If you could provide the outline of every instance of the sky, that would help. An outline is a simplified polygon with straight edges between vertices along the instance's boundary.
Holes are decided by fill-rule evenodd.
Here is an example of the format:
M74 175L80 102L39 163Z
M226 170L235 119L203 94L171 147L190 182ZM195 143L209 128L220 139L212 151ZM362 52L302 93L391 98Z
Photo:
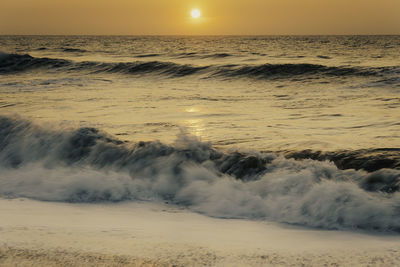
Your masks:
M327 34L400 34L400 0L1 0L0 17L0 34L43 34L62 35L66 34L79 35L212 35L265 35L276 34L280 35ZM199 19L193 19L190 15L190 11L195 8L199 9L203 15Z

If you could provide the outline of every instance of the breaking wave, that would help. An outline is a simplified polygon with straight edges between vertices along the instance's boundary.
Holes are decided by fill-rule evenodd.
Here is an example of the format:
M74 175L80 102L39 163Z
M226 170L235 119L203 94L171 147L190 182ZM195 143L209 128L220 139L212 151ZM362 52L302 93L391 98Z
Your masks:
M379 148L377 149L364 149L348 151L340 151L328 152L307 150L299 151L284 151L283 153L287 158L302 159L311 159L321 161L333 161L337 167L341 169L355 169L357 170L362 169L371 172L386 168L400 170L400 148Z
M237 151L227 152L214 149L210 143L204 142L184 133L180 134L174 144L168 145L157 141L132 143L119 140L95 128L67 129L39 126L21 118L0 116L0 196L8 198L24 197L48 201L84 202L141 200L166 202L186 207L191 210L211 216L230 218L243 218L274 221L330 229L358 229L388 231L400 231L400 170L384 168L370 172L364 170L340 169L332 162L309 159L295 160L276 153L242 152Z
M38 58L28 55L10 54L0 53L0 74L17 73L36 70L50 70L72 72L97 73L113 73L129 75L140 74L145 74L162 75L170 77L180 77L194 75L202 75L206 78L216 77L227 78L245 78L262 80L265 79L282 79L290 77L301 78L318 78L335 77L339 78L350 77L374 77L387 79L387 75L394 75L400 73L399 67L381 67L373 68L328 66L313 64L272 64L250 65L213 65L199 66L169 62L153 61L143 61L129 62L111 63L87 61L83 62L76 62L62 59L46 58ZM231 56L228 54L216 54L211 57L226 57ZM148 54L141 57L149 57L156 56L156 54ZM73 48L72 52L77 52Z

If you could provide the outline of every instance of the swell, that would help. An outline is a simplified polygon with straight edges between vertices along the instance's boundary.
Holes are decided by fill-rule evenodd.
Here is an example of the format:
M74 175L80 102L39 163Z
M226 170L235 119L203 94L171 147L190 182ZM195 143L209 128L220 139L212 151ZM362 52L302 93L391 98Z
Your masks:
M371 68L367 69L352 67L330 67L322 65L303 63L305 64L267 64L252 66L226 66L219 69L216 73L218 75L230 77L246 77L262 79L271 78L287 77L312 76L316 77L321 76L341 77L352 76L378 76L383 69Z
M0 116L0 197L25 197L49 201L86 202L139 200L164 201L212 216L231 218L261 219L331 229L359 229L400 232L400 170L385 168L370 172L355 169L341 170L331 162L308 159L298 160L283 157L276 153L257 153L225 152L214 149L210 143L201 142L192 136L181 133L174 144L168 145L157 141L132 143L119 140L95 128L63 129L41 127L21 118Z
M73 53L83 53L88 52L87 50L76 48L64 47L60 49L64 52Z
M19 72L31 71L32 70L48 68L57 69L70 66L72 62L67 60L59 59L39 58L35 58L27 54L24 55L0 53L0 73L5 74Z
M223 78L245 78L261 80L266 79L284 79L292 77L297 78L318 78L335 77L339 78L352 77L374 77L386 80L394 75L400 74L400 69L396 67L363 68L359 67L329 66L303 63L304 64L272 64L250 65L213 65L199 66L169 62L153 61L144 61L112 63L98 62L89 61L83 62L76 62L62 59L44 58L37 58L29 55L7 54L2 53L0 56L0 74L21 73L32 71L48 71L50 70L72 72L95 73L114 73L128 75L143 74L162 75L170 77L179 77L197 75L202 75L206 78L218 77ZM217 54L216 57L224 57L229 56L228 54Z
M196 67L188 65L182 65L169 62L158 62L160 61L142 62L138 61L129 63L112 63L92 62L88 61L84 62L74 62L69 60L46 58L36 58L29 55L6 54L0 57L0 74L17 73L36 70L55 70L71 72L102 73L136 74L156 74L167 75L176 77L183 76L192 75L208 67Z

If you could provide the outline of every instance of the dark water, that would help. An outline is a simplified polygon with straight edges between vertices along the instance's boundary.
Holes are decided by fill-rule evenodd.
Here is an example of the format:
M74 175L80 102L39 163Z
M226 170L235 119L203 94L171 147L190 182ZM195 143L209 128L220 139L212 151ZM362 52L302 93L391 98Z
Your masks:
M195 211L218 217L272 220L316 227L400 231L400 36L188 37L58 37L1 36L0 43L0 196L5 197L25 197L50 201L86 202L137 200L162 201L184 206Z

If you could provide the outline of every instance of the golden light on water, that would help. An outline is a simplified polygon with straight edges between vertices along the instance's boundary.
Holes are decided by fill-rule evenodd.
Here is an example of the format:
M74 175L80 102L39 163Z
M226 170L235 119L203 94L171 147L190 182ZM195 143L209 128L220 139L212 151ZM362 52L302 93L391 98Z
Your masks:
M196 19L200 17L201 15L201 13L199 9L193 9L191 12L191 14L192 18Z
M201 138L203 135L205 128L204 122L203 119L197 118L201 113L200 108L196 107L192 106L194 107L189 107L184 110L186 112L186 116L184 117L189 117L183 121L185 127L191 134Z
M185 127L189 130L190 134L194 135L201 138L203 135L205 128L204 121L201 119L189 119L185 121Z
M195 107L192 107L185 109L186 112L191 113L198 112L199 110L199 109Z

